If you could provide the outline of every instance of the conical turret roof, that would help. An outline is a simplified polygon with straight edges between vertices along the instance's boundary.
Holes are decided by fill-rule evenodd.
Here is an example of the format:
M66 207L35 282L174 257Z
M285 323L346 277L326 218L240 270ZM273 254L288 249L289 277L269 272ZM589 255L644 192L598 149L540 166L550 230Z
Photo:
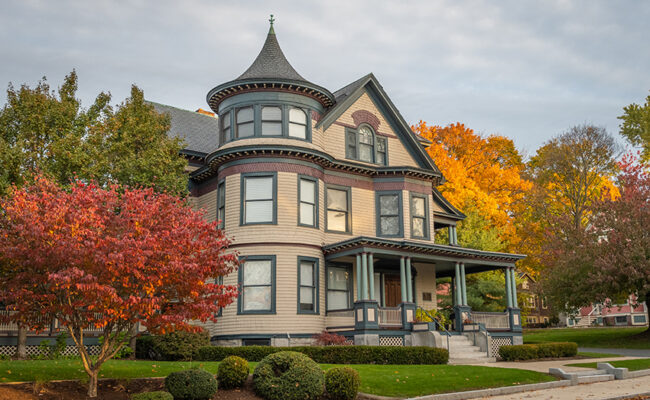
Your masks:
M259 54L247 70L236 79L213 88L207 95L207 101L213 111L218 112L218 105L224 100L229 97L243 92L256 91L273 91L292 92L314 98L326 108L334 104L334 96L326 89L312 83L303 78L290 64L280 47L273 25L273 18L271 18L271 25L265 42Z

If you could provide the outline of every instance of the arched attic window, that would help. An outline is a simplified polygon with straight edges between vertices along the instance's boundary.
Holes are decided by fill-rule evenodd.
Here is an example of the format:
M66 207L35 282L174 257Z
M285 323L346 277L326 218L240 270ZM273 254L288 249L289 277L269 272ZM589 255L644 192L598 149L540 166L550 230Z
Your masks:
M356 130L348 129L346 135L346 158L369 163L373 163L381 165L387 165L386 148L386 139L382 137L377 136L372 128L368 125L362 124Z

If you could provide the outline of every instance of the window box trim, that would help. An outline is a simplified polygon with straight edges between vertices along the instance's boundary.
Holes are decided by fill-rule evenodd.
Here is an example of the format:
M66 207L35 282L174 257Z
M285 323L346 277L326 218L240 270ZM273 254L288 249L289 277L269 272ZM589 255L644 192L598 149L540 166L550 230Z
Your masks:
M319 227L319 215L320 217L319 208L319 180L311 176L300 174L298 174L297 182L298 186L297 207L297 216L298 214L297 223L298 226L306 227L318 229ZM315 185L314 204L314 225L305 224L301 223L301 193L302 189L301 182L303 180L312 181Z
M428 195L410 192L410 205L409 212L410 218L411 238L417 239L430 240L430 230L429 223L430 225L429 212L429 199ZM414 217L413 213L414 207L414 199L419 198L424 199L424 236L415 236L413 228L413 221ZM416 218L422 218L421 216Z
M307 314L316 315L320 314L319 303L320 305L319 280L319 259L312 257L298 256L297 261L297 314ZM300 294L302 285L301 284L301 262L308 262L313 263L314 291L314 310L310 311L306 310L301 310L300 305Z
M237 305L238 308L237 315L245 315L276 314L276 255L253 255L251 256L243 256L239 257L242 266L238 270L238 285L240 289L238 294ZM243 309L243 299L244 287L243 283L245 263L247 261L257 261L271 261L271 306L270 310L251 310L247 311Z
M376 209L375 207L376 221L376 235L379 237L395 237L400 238L404 237L404 217L402 195L402 191L375 191L375 201ZM399 231L398 233L394 235L382 234L381 229L381 220L380 197L386 195L398 195L398 209Z
M248 173L242 173L240 179L240 226L261 225L277 225L277 172L250 172ZM272 183L272 221L268 222L255 222L245 223L245 180L249 177L272 177Z
M330 233L346 234L351 235L352 233L352 206L351 191L351 187L347 186L336 185L330 184L326 184L325 189L325 199L324 203L325 217L325 232ZM327 203L328 197L327 193L328 189L333 189L337 190L346 191L347 195L348 210L347 215L346 227L346 231L332 230L328 228L328 210Z
M325 285L326 283L325 292L326 292L325 299L326 314L328 313L326 312L344 311L354 310L353 302L354 304L354 294L353 283L354 285L353 267L351 264L337 263L329 263L326 265L325 276ZM348 301L349 307L341 309L330 309L328 304L329 282L329 269L331 268L346 269L350 277L348 281L348 285L347 289L348 295ZM334 291L341 291L343 290L331 289Z

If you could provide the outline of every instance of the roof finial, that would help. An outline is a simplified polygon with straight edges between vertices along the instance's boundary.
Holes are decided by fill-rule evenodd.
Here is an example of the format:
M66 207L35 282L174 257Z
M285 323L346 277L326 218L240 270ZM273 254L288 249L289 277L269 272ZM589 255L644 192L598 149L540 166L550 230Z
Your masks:
M275 21L273 14L271 14L269 19L270 25L269 33L271 34L275 34L273 25Z

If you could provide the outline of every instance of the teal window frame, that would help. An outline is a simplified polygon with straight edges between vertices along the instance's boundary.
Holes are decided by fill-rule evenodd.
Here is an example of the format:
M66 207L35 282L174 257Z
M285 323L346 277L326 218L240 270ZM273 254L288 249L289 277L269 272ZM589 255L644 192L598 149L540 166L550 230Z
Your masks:
M226 183L224 178L218 182L217 189L217 213L216 217L217 221L220 221L219 226L218 224L219 229L225 229L225 223L226 199ZM220 214L223 214L222 218L220 218Z
M326 313L332 311L344 311L353 310L354 297L353 288L353 276L352 265L335 263L331 263L326 265L325 283L326 287L325 289L326 291L325 301ZM329 270L332 268L343 269L348 272L349 279L347 283L347 290L333 289L329 289ZM328 295L330 291L347 292L347 296L348 308L338 309L330 309L329 306Z
M220 284L218 285L223 285L224 277L222 276L220 276L216 278L215 283ZM219 311L217 313L217 317L222 317L223 313L223 307L219 307Z
M424 194L410 192L410 202L409 214L411 219L410 223L411 233L411 237L417 239L430 240L430 232L429 226L430 222L429 217L429 207L428 196ZM424 219L424 236L415 236L413 228L413 222L414 218ZM424 217L413 216L414 204L414 200L417 198L424 200Z
M300 226L314 228L319 229L319 183L318 179L307 175L298 174L298 191L297 206L298 216L297 225ZM314 225L305 224L301 222L301 203L310 204L302 201L301 197L302 191L302 180L313 182L315 187L313 210Z
M356 128L345 128L345 150L346 158L357 161L384 166L388 166L388 142L387 138L378 135L370 125L366 124L361 124ZM361 160L359 156L360 142L359 130L363 127L367 127L372 133L373 137L372 152L373 158L372 162ZM378 143L380 140L384 146L384 163L377 163L378 155Z
M375 191L376 231L376 235L379 237L394 237L399 238L404 237L404 229L403 206L402 191ZM385 215L381 214L381 209L380 196L390 196L395 194L398 198L398 215L387 214ZM399 223L399 232L396 234L386 234L382 233L381 228L381 219L383 216L388 217L393 217L397 216Z
M276 255L254 255L250 256L240 257L240 266L238 269L238 285L240 289L238 295L238 308L237 315L245 315L276 314ZM245 285L244 278L245 261L271 261L271 285ZM244 288L251 286L271 286L271 304L269 310L244 310Z
M642 323L646 323L646 316L644 315L634 315L633 318L633 323L641 324Z
M312 109L303 104L292 102L266 101L261 101L253 102L249 101L231 106L224 110L220 114L220 118L230 118L230 128L229 135L225 135L222 122L219 144L220 146L226 143L233 141L255 138L284 138L312 143L312 130L311 115ZM262 107L279 107L281 110L281 135L262 135ZM289 136L289 113L292 108L298 109L304 112L306 117L306 136L304 139L296 136ZM236 115L237 111L251 106L253 110L253 135L243 137L239 137Z
M351 187L347 186L335 185L325 185L325 203L324 207L325 211L325 231L331 233L348 234L352 234L352 206L351 191ZM327 205L328 203L328 192L330 189L335 190L346 191L347 204L348 208L347 212L346 225L346 231L341 231L329 229L328 222L329 224L329 219L328 215L330 210ZM331 210L334 211L339 211L337 210Z
M277 225L277 172L251 172L249 173L242 173L240 180L240 226L261 225ZM245 222L246 203L245 182L248 177L255 178L266 177L272 178L272 220L268 222ZM256 200L247 200L251 202Z
M320 301L319 292L319 258L299 256L297 258L297 314L307 314L318 315L320 312L319 305ZM308 287L313 289L313 299L314 310L301 310L301 288ZM303 285L301 279L301 274L302 270L301 266L303 262L307 262L313 264L313 279L312 286Z

